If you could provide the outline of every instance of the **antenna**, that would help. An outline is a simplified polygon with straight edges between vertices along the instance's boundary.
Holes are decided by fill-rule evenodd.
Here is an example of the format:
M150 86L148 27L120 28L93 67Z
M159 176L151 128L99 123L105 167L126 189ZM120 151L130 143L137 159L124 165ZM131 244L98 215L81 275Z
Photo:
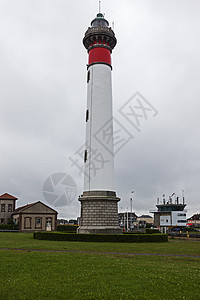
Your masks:
M182 194L183 204L185 204L185 203L184 190L182 190Z
M112 29L114 32L114 20L112 23Z
M163 194L163 204L165 204L165 194Z
M101 11L101 1L99 1L99 14Z

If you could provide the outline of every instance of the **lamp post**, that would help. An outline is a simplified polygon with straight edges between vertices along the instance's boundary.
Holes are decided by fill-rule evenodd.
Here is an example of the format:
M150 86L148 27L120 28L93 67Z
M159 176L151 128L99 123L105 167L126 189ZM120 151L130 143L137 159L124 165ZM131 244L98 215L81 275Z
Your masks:
M127 208L127 233L129 228L128 225L128 206Z
M130 202L131 210L131 233L132 231L132 204L133 198L130 198ZM130 192L133 194L134 192L135 191Z
M126 216L125 215L126 213L124 211L124 227L123 231L125 232L125 228Z

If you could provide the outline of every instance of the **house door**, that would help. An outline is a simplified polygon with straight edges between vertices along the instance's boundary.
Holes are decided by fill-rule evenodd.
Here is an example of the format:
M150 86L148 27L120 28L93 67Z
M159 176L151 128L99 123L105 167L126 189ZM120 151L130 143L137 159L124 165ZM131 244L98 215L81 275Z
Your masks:
M46 219L46 231L51 231L52 229L52 217L51 219L50 217Z

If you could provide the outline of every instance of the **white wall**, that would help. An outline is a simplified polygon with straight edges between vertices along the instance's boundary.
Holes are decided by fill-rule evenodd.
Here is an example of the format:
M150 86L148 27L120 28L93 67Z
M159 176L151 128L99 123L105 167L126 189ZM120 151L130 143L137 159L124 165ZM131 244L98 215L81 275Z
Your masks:
M184 211L173 211L171 212L172 216L172 226L186 226L186 222L187 224L186 219L186 212ZM185 221L185 222L179 222L181 221ZM185 213L185 217L184 215Z
M90 72L90 79L87 85L87 108L89 111L89 118L86 124L86 144L85 149L87 149L87 162L85 163L84 186L84 191L95 190L103 190L114 191L114 168L113 145L113 138L112 103L112 93L111 72L111 68L104 64L96 64L89 67L88 71Z
M169 215L163 215L165 216L160 216L160 226L171 226L171 216Z

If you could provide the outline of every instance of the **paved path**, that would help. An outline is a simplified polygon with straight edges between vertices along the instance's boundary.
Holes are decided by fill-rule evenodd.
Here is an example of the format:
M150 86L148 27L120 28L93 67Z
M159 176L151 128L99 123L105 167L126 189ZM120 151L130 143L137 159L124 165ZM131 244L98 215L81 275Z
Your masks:
M99 254L110 255L135 256L156 256L175 257L179 257L196 258L200 258L200 255L174 254L155 253L135 253L117 252L101 252L78 250L57 250L39 249L33 249L15 248L0 248L0 250L15 251L39 252L65 253L71 253L90 254Z

